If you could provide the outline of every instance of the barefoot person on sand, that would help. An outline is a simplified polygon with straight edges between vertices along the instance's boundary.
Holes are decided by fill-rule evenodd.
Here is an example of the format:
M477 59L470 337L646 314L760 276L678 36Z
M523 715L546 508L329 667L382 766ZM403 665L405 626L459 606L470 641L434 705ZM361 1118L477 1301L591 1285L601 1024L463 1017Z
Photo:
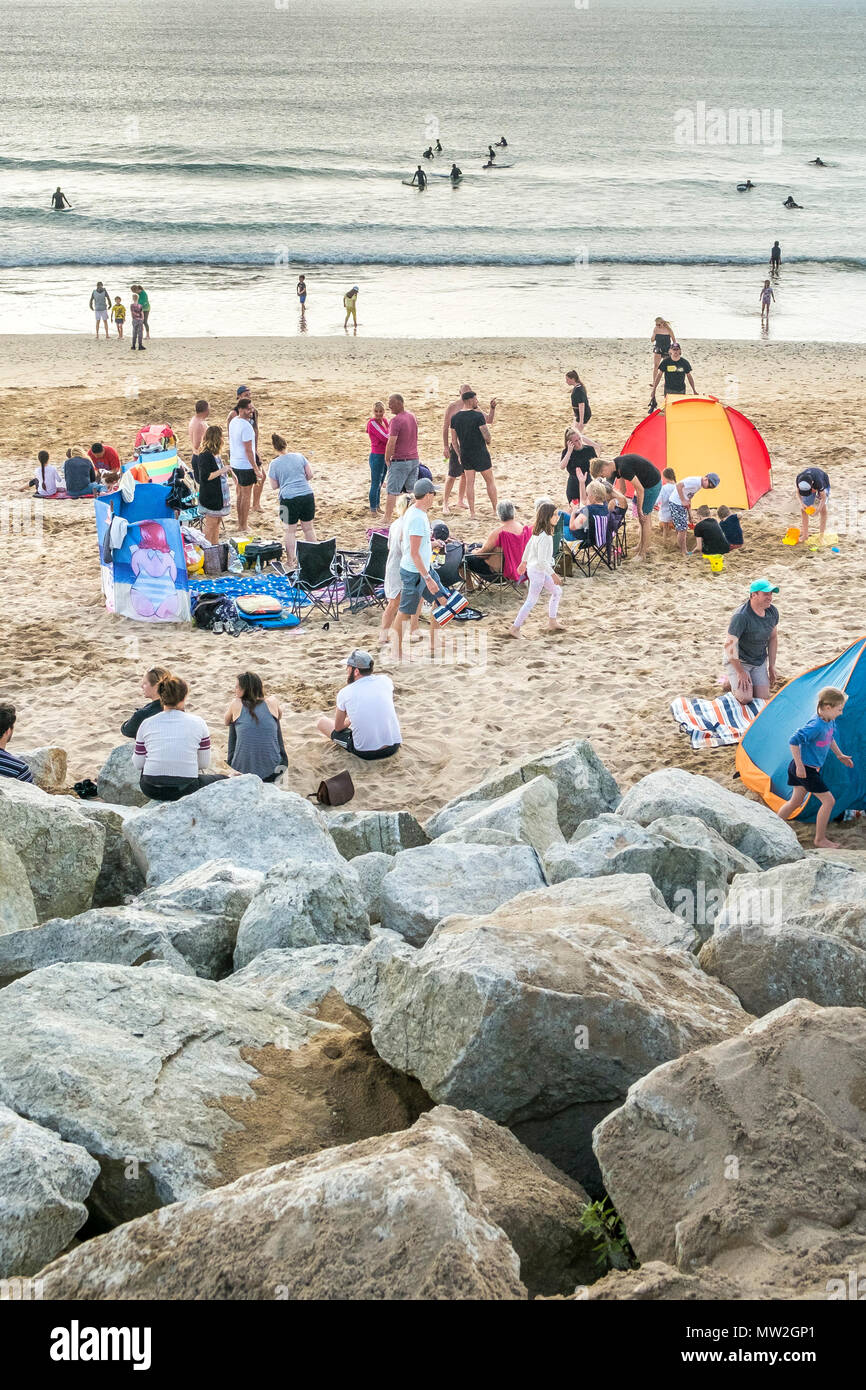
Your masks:
M778 809L777 814L783 820L789 819L803 804L810 794L814 794L820 804L815 827L815 848L838 848L838 843L827 838L827 828L836 801L820 774L830 751L848 769L854 766L853 759L841 751L835 741L835 724L843 711L847 698L844 692L834 687L826 687L819 693L816 715L792 735L789 746L793 758L788 768L788 784L792 789L790 799Z
M443 423L443 460L448 463L448 473L443 498L443 515L447 515L450 510L448 503L455 481L459 478L458 505L464 508L468 505L465 500L466 488L466 479L458 454L451 441L451 423L454 415L463 408L463 394L472 390L471 386L465 384L460 387L459 398L449 404L446 410ZM497 403L496 398L491 398L485 420L488 425L493 425Z
M830 496L830 479L825 471L815 466L811 466L801 471L796 478L797 493L801 512L800 543L804 543L809 537L810 512L806 509L813 508L819 524L819 536L824 537L827 519L827 509Z
M258 513L262 513L261 499L265 477L265 473L258 448L259 436L259 416L256 408L253 404L249 419L255 435L254 444L255 465L259 474L253 489L251 510ZM230 430L231 422L237 416L241 401L249 401L252 405L252 396L251 389L245 385L237 387L235 407L229 412L226 429Z
M263 476L256 461L255 442L255 432L251 421L252 403L249 398L241 398L229 426L230 464L237 483L236 505L239 531L243 534L247 526L254 484Z
M548 497L537 500L535 518L531 534L518 569L519 575L525 573L529 582L529 592L508 633L509 637L518 638L522 636L521 629L527 617L539 600L542 590L548 591L550 595L548 610L548 630L552 632L563 630L563 625L556 620L562 594L561 580L554 572L553 535L557 522L559 508Z
M753 699L769 699L771 685L776 681L775 663L777 648L779 613L772 600L780 590L766 578L759 578L750 585L748 601L736 610L730 622L724 648L726 680L722 683L740 703L747 704Z
M417 420L413 413L405 409L405 403L402 395L395 393L388 398L388 408L392 415L385 453L386 469L386 502L384 525L390 525L396 500L404 492L411 492L419 478L418 431Z
M479 408L477 395L469 388L461 394L462 407L451 417L450 428L451 443L456 453L465 477L466 487L466 499L471 519L475 520L475 476L479 473L484 481L494 514L496 510L497 496L489 448L491 434L486 418Z
M652 536L652 514L662 490L662 477L660 472L648 459L636 454L623 454L611 460L595 459L590 465L590 476L594 479L610 479L613 483L614 493L619 495L624 505L628 507L628 498L625 489L618 488L615 479L631 482L634 489L640 529L640 545L634 560L643 561L649 552Z

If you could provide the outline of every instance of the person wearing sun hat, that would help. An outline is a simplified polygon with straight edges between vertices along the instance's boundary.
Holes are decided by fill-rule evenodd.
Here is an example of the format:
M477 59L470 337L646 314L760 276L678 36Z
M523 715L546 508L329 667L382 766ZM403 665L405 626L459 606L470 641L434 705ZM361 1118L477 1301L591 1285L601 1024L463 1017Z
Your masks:
M779 612L772 599L780 590L765 576L751 582L747 601L737 609L731 618L725 643L725 673L727 685L734 696L740 703L747 704L753 699L767 699L776 678L775 663L777 647Z
M378 760L393 756L401 746L402 736L394 705L394 684L387 675L374 673L374 659L367 650L355 648L347 657L345 664L349 671L348 683L337 692L335 718L324 716L317 721L318 732L362 760Z
M796 479L797 494L801 511L800 542L804 542L808 539L810 514L807 508L812 508L818 519L819 525L819 535L823 536L826 528L827 510L830 494L830 479L825 471L815 466L810 466L800 472Z

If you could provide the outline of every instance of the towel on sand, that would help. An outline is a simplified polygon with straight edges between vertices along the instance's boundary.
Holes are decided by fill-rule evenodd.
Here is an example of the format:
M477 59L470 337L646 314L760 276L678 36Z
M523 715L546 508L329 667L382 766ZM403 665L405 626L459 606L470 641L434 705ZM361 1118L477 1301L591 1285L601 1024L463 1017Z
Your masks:
M714 699L691 697L681 697L671 702L671 712L681 731L689 735L692 747L697 750L730 746L738 743L766 703L763 699L754 699L744 706L729 692Z

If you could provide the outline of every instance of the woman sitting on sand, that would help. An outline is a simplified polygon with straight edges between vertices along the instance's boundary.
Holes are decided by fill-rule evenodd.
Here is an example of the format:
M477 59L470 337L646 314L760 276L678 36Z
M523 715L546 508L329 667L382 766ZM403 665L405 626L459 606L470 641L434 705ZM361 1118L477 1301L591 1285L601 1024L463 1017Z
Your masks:
M176 801L214 782L227 779L225 774L204 774L211 757L211 743L208 727L203 719L184 710L189 686L181 679L166 673L158 683L157 690L161 712L143 720L138 730L133 755L133 765L140 770L140 789L149 799L157 801Z
M227 460L223 465L220 454L223 441L223 432L220 426L211 425L205 431L200 452L194 456L191 462L192 470L199 487L199 504L203 512L202 529L209 546L217 545L219 541L221 519L230 515L231 503L228 479L231 468Z
M226 711L224 721L229 730L227 763L236 773L257 775L263 782L272 783L288 765L280 725L282 710L279 702L274 695L266 695L260 677L251 671L238 674L235 695Z
M531 533L530 527L516 520L514 503L508 499L498 502L497 509L500 524L489 534L481 547L466 556L465 561L468 585L471 591L471 576L475 574L485 578L494 578L501 574L511 582L519 582L522 576L518 574L518 568Z
M160 713L162 708L158 693L159 682L169 674L166 668L155 666L146 671L142 678L140 688L147 702L144 706L139 707L121 726L120 731L124 737L135 738L141 725L144 720Z

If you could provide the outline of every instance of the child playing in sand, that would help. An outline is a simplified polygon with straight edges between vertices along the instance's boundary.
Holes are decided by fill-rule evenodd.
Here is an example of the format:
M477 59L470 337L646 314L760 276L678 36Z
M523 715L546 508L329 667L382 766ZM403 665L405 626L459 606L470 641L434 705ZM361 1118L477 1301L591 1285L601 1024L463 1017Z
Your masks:
M710 507L703 505L696 510L697 521L694 527L695 548L691 553L702 553L706 555L724 555L729 553L730 545L726 538L719 522L711 516Z
M115 323L118 337L123 339L123 331L126 315L126 309L119 296L116 296L110 314L111 320Z
M673 468L665 468L662 473L662 487L659 497L659 518L663 543L667 544L674 528L670 505L671 499L676 493L676 475Z
M835 725L842 712L847 699L845 693L835 687L826 687L819 693L816 715L794 733L790 741L792 759L788 768L788 785L793 788L790 799L779 808L777 815L784 820L789 819L795 811L801 807L811 792L821 804L816 818L815 848L836 848L837 844L827 838L827 828L835 801L820 773L828 755L831 751L843 765L850 768L854 765L851 757L841 752L835 741Z
M744 543L743 534L739 516L724 505L720 505L717 510L720 526L732 550L742 548Z
M526 618L539 599L543 589L550 593L548 612L548 627L551 632L562 630L563 626L557 620L557 614L562 595L561 580L554 574L553 537L560 510L550 498L539 498L536 503L536 512L531 535L518 568L518 575L526 574L529 581L529 592L509 631L509 637L521 638L521 629Z

